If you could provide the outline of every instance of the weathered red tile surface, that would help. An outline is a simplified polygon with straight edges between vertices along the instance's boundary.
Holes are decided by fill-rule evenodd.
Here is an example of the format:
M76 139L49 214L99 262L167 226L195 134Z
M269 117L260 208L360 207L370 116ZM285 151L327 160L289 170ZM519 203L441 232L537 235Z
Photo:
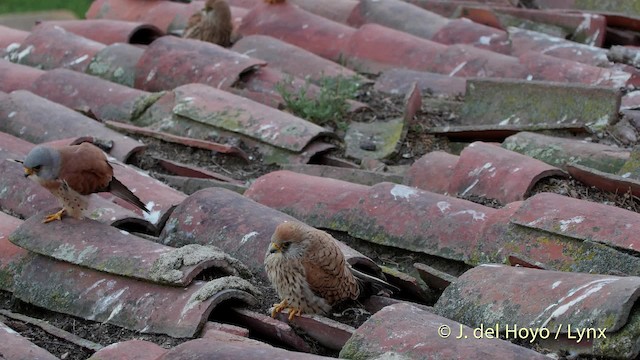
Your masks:
M464 94L466 90L466 81L464 78L452 77L442 74L427 72L423 72L405 69L394 68L385 71L380 75L376 81L374 88L378 91L393 94L404 94L409 91L413 82L415 82L422 93L443 94L453 96L460 94Z
M519 225L541 229L553 233L574 238L602 243L617 248L624 249L632 253L637 253L640 248L640 241L637 236L640 230L639 215L635 212L608 205L570 198L548 193L540 193L525 201L515 214L511 221Z
M621 148L607 145L594 143L586 141L551 136L529 132L521 132L506 139L501 146L507 149L518 152L537 159L558 167L564 168L565 164L574 163L586 166L606 172L613 173L618 172L629 158L629 151Z
M56 360L58 358L47 351L39 347L0 321L0 355L3 359L22 360Z
M632 309L640 294L640 278L560 272L495 265L482 265L466 272L446 289L434 307L438 313L473 327L499 324L504 334L505 326L547 328L551 334L570 339L578 329L600 329L606 332L606 338L597 337L597 331L582 343L576 340L571 341L579 353L606 356L633 358L638 354L640 337L638 326L640 319ZM551 336L545 346L553 343Z
M572 177L585 184L606 191L617 194L623 194L629 191L635 196L640 196L640 182L636 179L599 171L598 170L575 164L573 165L567 165L567 170Z
M210 313L218 304L231 299L251 304L255 302L255 298L247 292L248 288L238 289L238 280L228 281L229 277L219 278L208 282L200 281L193 282L186 288L164 286L112 275L84 268L37 255L23 266L21 273L15 279L14 295L24 301L50 310L101 322L106 322L145 333L161 333L176 337L193 337L198 333Z
M239 31L242 35L253 35L257 34L268 35L308 50L322 57L332 60L337 61L355 30L348 26L337 23L317 15L312 14L292 4L285 2L281 4L273 5L261 3L252 8L248 14L243 18Z
M305 164L293 164L289 165L283 165L281 169L314 176L331 178L366 185L373 185L378 183L388 181L386 182L402 183L402 177L396 174L385 172L364 170L341 167L325 165Z
M230 334L243 337L249 337L249 329L242 327L234 325L216 322L212 321L208 321L204 326L202 330L201 337L206 337L208 331L221 331Z
M134 87L136 71L136 65L145 50L141 47L122 43L115 43L106 47L97 53L87 68L86 73L116 83L130 87Z
M170 350L156 360L181 360L204 359L213 358L221 360L249 359L264 360L280 359L303 360L310 360L331 359L325 357L304 353L290 351L273 347L248 345L245 343L234 343L203 339L199 339L186 342L177 346Z
M504 204L514 201L523 200L528 193L535 185L539 181L544 178L553 176L558 177L567 176L562 170L530 157L504 149L499 146L482 142L474 142L463 150L451 176L447 193L463 196L473 195L497 200Z
M444 194L448 193L451 180L460 157L443 151L434 151L428 153L416 160L406 172L403 183L415 187L438 193Z
M276 227L284 221L298 221L292 217L278 211L268 208L232 191L220 188L212 188L199 191L190 196L177 207L168 220L160 236L160 241L171 246L181 246L191 243L206 245L214 245L235 256L245 264L256 274L266 276L263 263L270 239ZM370 260L361 254L343 244L338 242L349 263L356 267L362 266L370 273L379 273L377 266ZM216 218L215 223L209 220Z
M509 55L511 51L511 43L508 35L505 31L474 22L462 17L461 19L451 20L430 39L445 44L468 44L480 48L504 54Z
M455 277L446 273L433 268L427 265L419 263L415 263L414 266L420 275L421 279L430 287L441 291L457 280Z
M181 176L187 176L195 178L201 178L214 179L240 185L244 183L233 179L227 176L210 171L206 169L197 167L182 163L173 161L167 159L155 157L153 158L158 161L159 165L165 169L173 173L177 174Z
M130 340L116 343L107 346L94 353L89 359L92 360L155 360L160 356L169 351L152 342L143 340Z
M269 36L259 35L252 35L244 37L233 45L232 50L248 56L266 61L270 66L278 69L284 72L298 77L302 79L308 78L316 82L325 77L335 77L340 76L349 78L356 76L355 72L336 63L323 58L299 47L287 43Z
M7 291L13 291L13 277L19 268L22 261L27 254L27 251L13 244L9 240L9 235L18 227L22 224L22 220L6 214L0 211L0 289ZM2 200L0 198L0 207L4 207L1 204Z
M287 322L303 330L306 334L314 339L327 348L334 350L340 350L351 336L355 330L353 327L349 326L322 316L306 315L297 316L291 321L288 320L288 314L280 312L277 317L280 321Z
M15 64L3 59L0 59L0 90L7 93L17 90L29 88L32 83L40 76L46 72L29 66Z
M192 245L177 249L134 236L125 231L95 221L66 218L58 222L43 224L41 215L36 215L26 220L10 237L11 242L30 251L64 261L112 274L125 276L153 282L169 284L175 286L186 286L201 272L209 268L214 268L229 275L247 275L247 270L243 267L234 267L234 263L222 252L213 248L196 245Z
M163 31L152 25L138 22L104 19L92 19L90 20L45 21L44 24L58 26L68 31L86 38L108 45L115 43L148 44L157 38L164 35Z
M246 309L232 308L230 311L230 316L233 321L249 328L257 334L265 338L288 346L299 351L310 352L311 348L288 324L272 318L270 316Z
M484 358L516 359L547 359L544 355L500 339L474 338L473 329L462 324L420 309L408 304L397 304L385 307L374 315L357 330L354 335L347 343L340 353L340 358L353 359L383 357L388 354L406 359ZM468 338L457 339L461 331L468 334ZM449 336L440 336L439 332L447 333L447 329Z
M106 46L103 44L69 32L58 26L42 24L35 27L30 34L15 51L18 63L24 64L40 68L46 70L61 67L82 72L84 72L92 59L96 54Z
M344 0L319 3L313 0L291 0L292 3L306 10L307 11L339 23L346 24L349 16L358 3L358 0ZM258 3L259 3L259 0L232 0L235 2L251 1L254 3L249 8Z
M0 25L0 55L4 55L5 52L13 50L13 48L19 47L21 42L29 35L29 32L12 28L6 26Z

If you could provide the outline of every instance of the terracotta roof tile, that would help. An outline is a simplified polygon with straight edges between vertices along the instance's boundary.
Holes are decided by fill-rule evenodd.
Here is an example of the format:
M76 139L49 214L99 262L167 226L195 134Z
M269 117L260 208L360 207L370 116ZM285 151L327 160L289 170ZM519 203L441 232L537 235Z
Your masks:
M466 81L464 78L452 77L442 74L427 72L423 72L405 69L394 68L382 72L375 84L375 90L391 94L406 94L411 88L412 83L415 82L422 93L442 94L452 96L465 93L466 89Z
M537 340L540 345L555 348L568 346L568 350L580 354L632 358L638 355L640 348L638 329L638 317L633 315L632 308L640 293L640 278L560 272L493 265L483 265L468 271L446 289L434 307L438 313L473 327L490 324L500 324L501 326L547 328L554 336L558 335L566 340L578 329L592 328L605 331L607 339L593 335L589 341L570 341L558 342L550 337L548 341ZM494 312L486 309L501 309Z
M107 46L97 53L87 68L87 74L96 76L112 82L134 88L136 72L136 65L142 56L144 49L136 46L122 43L117 43Z
M26 360L30 359L39 360L56 360L58 358L47 351L39 347L0 321L0 356L4 359Z
M546 356L525 348L497 338L497 333L491 340L473 337L473 329L462 324L420 309L408 304L389 305L375 314L357 330L340 353L340 357L349 358L375 358L389 356L396 358L410 359L427 358L431 359L446 358L489 358L546 359ZM439 329L448 329L451 335L441 337L438 333ZM457 339L461 331L468 334L468 338Z
M29 32L12 28L6 26L0 25L0 57L4 57L5 52L12 50L12 48L19 47L20 43L24 41L29 34Z
M268 360L276 358L298 360L312 360L331 359L325 357L309 354L290 351L273 347L255 346L248 346L244 343L233 343L214 340L202 339L199 339L186 342L173 348L156 360L186 360L211 357L214 354L216 359L223 360L245 359Z
M333 350L340 350L356 330L352 327L322 316L308 315L304 315L297 317L290 321L287 314L281 312L275 317L284 322L288 322L297 328L301 329L309 336L318 341L321 345Z
M604 172L584 166L575 164L571 165L567 165L567 170L572 177L585 184L606 191L617 194L621 194L629 191L636 196L640 196L640 182L636 179L627 177L630 173L619 175Z
M58 26L68 31L89 39L108 45L116 43L148 44L157 38L164 35L163 31L152 25L138 22L104 19L95 19L91 20L46 21L42 24Z
M6 214L0 211L0 289L7 291L13 291L13 278L20 264L28 253L27 251L13 244L9 240L9 235L22 224L22 220ZM0 204L2 203L2 199L0 199Z
M167 351L167 350L156 344L145 340L129 340L108 345L93 354L89 359L94 360L155 360Z
M305 342L293 329L290 325L279 320L274 319L267 315L246 309L235 308L231 308L230 311L234 321L249 328L258 335L263 337L278 344L283 344L290 348L300 351L308 352L311 350L310 345Z
M343 0L320 3L314 0L289 0L294 4L312 13L346 25L349 17L354 8L358 4L358 0ZM260 2L260 0L232 0L232 3L245 2L251 2L252 6L244 6L249 8Z
M206 336L206 332L211 330L222 331L231 334L244 337L249 337L249 329L242 327L234 325L221 323L217 322L209 321L204 325L201 336L203 337Z
M3 59L0 59L0 90L6 93L27 88L30 87L33 82L45 72L41 70L28 66L15 64Z

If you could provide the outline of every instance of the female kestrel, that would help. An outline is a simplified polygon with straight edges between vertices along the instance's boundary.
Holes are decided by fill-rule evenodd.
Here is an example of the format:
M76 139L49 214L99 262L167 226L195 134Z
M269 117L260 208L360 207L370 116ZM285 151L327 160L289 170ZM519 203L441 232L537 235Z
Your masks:
M284 222L277 227L272 237L270 246L265 256L264 264L269 279L275 288L281 300L279 304L274 304L273 317L285 308L289 308L289 320L302 313L327 313L333 305L343 300L351 299L356 300L363 291L363 286L378 281L378 287L394 288L394 287L379 279L368 276L353 269L346 261L334 238L325 232L301 223L289 222ZM353 271L361 277L355 278Z
M82 218L82 213L87 207L88 202L84 195L100 192L109 192L138 207L148 213L149 211L141 200L136 196L124 185L113 176L113 170L102 150L87 142L77 145L67 146L55 148L43 146L37 146L31 150L23 162L25 177L29 177L50 191L60 202L62 206L61 210L46 217L44 221L46 223L56 220L60 220L65 212L76 218Z
M197 12L190 17L186 28L183 33L183 38L195 39L212 43L225 47L231 47L231 38L233 26L230 7L225 0L207 0L204 7L201 11Z

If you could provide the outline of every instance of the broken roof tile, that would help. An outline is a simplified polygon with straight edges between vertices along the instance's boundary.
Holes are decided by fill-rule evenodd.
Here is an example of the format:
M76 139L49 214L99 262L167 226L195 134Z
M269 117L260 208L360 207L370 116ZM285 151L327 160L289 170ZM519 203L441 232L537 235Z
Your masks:
M507 149L518 152L561 168L565 168L565 164L579 164L605 172L614 173L618 172L629 158L630 152L622 148L582 140L557 137L529 132L521 132L507 138L501 145Z
M547 357L534 351L497 338L489 340L472 336L475 330L462 324L434 314L409 304L394 304L386 307L373 315L369 320L359 327L340 353L340 357L349 359L372 358L383 358L388 355L404 359L477 358L524 359L546 359ZM464 338L457 338L461 331L469 335ZM441 330L447 331L454 336L442 335Z
M35 27L27 38L22 42L20 47L15 50L9 55L11 60L14 60L19 63L40 68L45 70L62 67L81 72L85 71L91 60L99 51L103 49L106 45L69 32L58 26L42 24Z
M429 159L430 153L424 155L426 159L418 162L420 168L425 169L427 174L417 174L415 170L408 172L407 183L420 188L431 191L442 190L436 179L434 188L430 187L430 177L441 177L449 180L449 185L444 193L457 194L464 197L472 195L497 200L503 204L519 200L523 200L536 183L544 178L553 176L560 177L567 176L564 172L543 162L521 154L487 143L475 142L464 148L448 178L441 175L451 169L451 164L447 162L441 163L442 170L436 170L431 166L426 170L423 165L433 163ZM454 159L453 158L436 153L434 161ZM417 176L415 180L410 176ZM504 181L507 177L511 181Z
M312 155L333 147L314 149L310 147L315 144L324 144L317 138L334 135L318 125L236 95L201 84L187 84L179 87L168 93L152 105L137 121L138 125L145 126L179 135L185 135L196 138L217 137L221 135L229 135L239 138L261 148L266 163L283 162L288 158L298 158L300 162L307 162Z
M164 32L153 25L137 22L107 19L91 19L87 20L46 21L42 24L58 26L68 31L89 39L108 45L115 43L120 43L141 44L145 45L150 43L157 38L165 35Z
M337 179L365 185L373 185L385 181L397 183L402 183L402 176L388 172L371 171L324 165L300 164L284 164L282 167L283 170L288 170L304 174L322 177Z
M208 331L221 331L230 334L243 337L249 337L249 329L242 327L234 325L212 321L207 321L202 330L201 337L206 337Z
M294 327L301 329L307 335L318 341L321 345L333 350L340 350L355 331L353 327L325 317L316 315L311 315L303 314L294 318L293 320L288 320L289 315L279 311L276 318L284 322L288 322L294 325Z
M2 359L13 360L56 360L58 358L47 351L39 347L24 337L19 334L8 326L1 322L0 323L0 356Z
M232 50L242 54L266 61L270 66L302 79L308 79L316 83L325 78L346 77L348 78L360 76L355 72L338 64L318 56L306 50L269 36L259 35L250 35L242 38L233 45Z
M229 311L233 321L249 328L257 334L271 341L287 345L289 347L301 351L309 352L311 348L294 330L290 325L275 319L271 318L271 316L255 312L250 310L233 307Z
M308 50L324 58L337 61L355 30L350 27L313 14L287 2L275 6L260 2L250 10L243 19L238 32L244 35L253 35L257 34L268 35Z
M0 90L7 93L17 90L29 88L34 81L46 72L29 66L15 64L1 58L0 59Z
M535 129L541 125L547 128L576 128L582 126L587 126L598 129L617 121L621 99L621 93L618 88L598 87L576 84L565 84L548 82L502 79L468 79L466 93L463 106L460 114L461 122L465 125L491 124L499 128L504 125L518 125L524 130Z
M406 69L393 68L388 70L383 71L376 81L374 88L375 90L395 95L402 94L406 94L411 88L413 82L415 82L422 93L428 93L436 95L442 94L452 96L465 93L466 89L466 79L458 77L452 77L442 74L417 71Z
M108 345L94 353L88 360L154 360L169 350L149 341L135 339L115 343Z
M457 278L445 272L436 269L427 265L420 263L414 263L414 267L418 272L422 280L431 288L441 291L457 280Z
M415 161L407 171L404 177L403 183L407 185L442 194L447 194L450 186L450 179L452 178L456 165L459 160L459 156L442 151L434 151L426 154Z
M617 194L624 194L629 191L635 196L640 196L640 181L633 178L625 177L625 175L630 175L630 173L623 174L622 176L604 172L594 169L576 164L568 164L566 167L568 172L572 177L588 186L592 186L602 190Z
M177 247L189 244L214 245L235 256L250 268L254 273L264 277L264 256L274 230L282 221L297 221L295 218L257 203L237 193L221 188L209 188L197 192L187 198L177 207L168 220L159 237L161 243ZM356 268L361 267L367 273L371 274L380 273L379 268L368 258L338 241L348 262ZM216 222L207 221L212 217L216 217Z
M640 348L640 341L638 309L632 310L640 292L640 278L561 272L495 265L481 265L466 272L447 288L434 306L437 313L473 327L490 324L510 324L508 326L545 328L555 335L565 339L571 339L571 329L599 329L606 334L606 339L595 335L585 342L573 340L560 343L552 339L538 343L543 347L569 346L568 350L581 355L592 355L609 357L632 358L638 355Z
M9 235L22 224L22 220L0 211L0 289L6 291L13 291L13 279L15 274L19 269L20 265L29 252L13 244L9 240ZM3 201L0 197L0 203Z
M88 220L79 221L68 217L61 221L49 224L42 224L43 214L29 217L10 237L11 242L30 251L64 261L112 274L175 286L187 286L201 272L212 267L227 275L248 276L248 270L219 250L211 247L196 245L189 245L178 249L133 236L127 232L108 225ZM103 241L106 236L108 242Z
M132 154L141 151L145 148L144 144L108 128L96 121L68 108L23 90L14 91L5 98L0 98L0 116L7 120L0 123L0 130L36 144L49 141L67 139L72 136L79 137L87 136L114 142L114 147L108 152L111 156L121 161L126 162Z
M106 322L145 333L161 333L176 337L193 337L199 332L213 309L221 303L231 299L249 304L255 303L255 298L249 293L250 289L236 277L224 277L209 281L194 281L187 288L165 286L113 275L54 260L40 255L36 255L22 267L22 271L16 276L14 295L21 300L47 309L99 322Z
M220 360L249 359L263 360L280 359L303 360L313 360L332 359L323 356L291 351L269 346L257 346L241 343L222 341L210 339L196 339L181 344L171 349L156 360L181 360L202 359L214 357Z
M247 187L243 185L238 185L226 182L210 179L197 178L181 176L177 176L164 174L154 174L155 177L175 188L180 188L185 194L190 195L200 190L211 187L221 187L238 193L243 194Z
M226 182L237 185L241 185L244 183L224 175L202 168L158 157L153 158L157 160L159 165L172 173L182 176L188 176L194 178L216 179L217 180Z

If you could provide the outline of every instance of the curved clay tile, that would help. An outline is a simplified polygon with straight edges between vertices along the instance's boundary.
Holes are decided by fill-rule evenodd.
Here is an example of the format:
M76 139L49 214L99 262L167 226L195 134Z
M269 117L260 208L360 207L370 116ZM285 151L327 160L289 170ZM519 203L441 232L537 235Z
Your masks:
M502 327L507 324L512 327L547 329L551 335L546 342L541 336L534 342L545 348L557 349L561 347L574 353L582 355L628 358L635 358L640 350L640 333L637 312L637 301L640 294L640 278L551 271L494 265L481 265L464 273L444 291L434 308L439 314L474 327L490 324L498 324ZM595 329L587 342L577 341L577 329ZM605 333L605 337L599 336L598 328Z
M521 346L496 338L490 339L473 337L474 329L463 324L421 309L411 304L404 303L389 305L376 313L356 330L354 334L340 353L340 358L354 359L365 358L383 358L389 354L401 359L464 359L479 358L544 360L546 356ZM452 332L446 336L442 336L437 332L445 326ZM457 338L461 331L467 334L468 338Z
M215 307L228 300L249 304L255 304L256 300L251 293L256 293L257 289L245 280L237 277L224 277L209 281L195 281L186 287L166 286L114 275L51 259L37 254L23 265L21 272L16 276L14 296L21 300L46 309L95 321L109 323L144 333L160 333L179 338L196 336Z
M43 24L35 27L27 38L22 43L20 47L10 54L10 58L12 61L46 70L61 67L70 69L81 72L85 72L89 64L96 54L106 46L103 44L69 32L58 26Z
M458 77L452 77L442 74L397 68L393 68L383 72L377 79L374 86L375 90L391 94L398 95L406 94L411 88L411 85L414 81L421 93L429 93L437 95L442 94L452 96L465 93L466 89L466 79Z
M9 93L15 90L27 89L39 77L46 72L30 66L16 64L0 58L0 90L4 92Z
M336 0L328 2L319 2L315 0L286 0L300 7L309 12L323 17L339 23L346 24L349 17L354 8L358 4L358 0ZM254 0L255 3L260 0Z
M97 53L87 68L86 73L112 82L134 88L136 72L136 65L145 50L140 47L122 43L115 43L106 47Z
M0 211L0 290L12 292L13 290L13 278L20 264L28 254L27 251L13 244L9 240L9 235L23 223L23 221L17 218ZM4 201L0 196L0 204Z
M327 357L305 353L291 351L267 345L265 346L247 344L246 342L228 341L230 342L211 339L198 339L183 343L173 348L156 360L172 360L203 359L210 358L214 354L216 359L224 360L241 359L279 359L302 360L324 360L333 359Z
M443 151L434 151L426 154L414 162L405 174L403 183L410 186L442 194L448 194L450 183L460 156L453 155Z
M0 25L0 57L4 54L5 51L11 51L12 48L20 46L20 43L24 41L29 34L29 32L12 28L6 26Z
M3 359L27 359L50 360L59 359L44 349L39 347L0 321L0 353Z
M89 359L92 360L109 360L124 359L147 360L157 360L159 356L167 352L168 350L150 341L134 339L111 344L95 352Z
M507 55L511 55L511 43L506 32L502 30L497 29L474 22L466 18L452 20L430 39L445 44L468 44L478 48L488 50Z
M47 21L42 24L58 26L68 31L86 38L108 45L115 43L148 44L160 37L166 34L154 25L138 22L104 19L91 19L89 20Z

